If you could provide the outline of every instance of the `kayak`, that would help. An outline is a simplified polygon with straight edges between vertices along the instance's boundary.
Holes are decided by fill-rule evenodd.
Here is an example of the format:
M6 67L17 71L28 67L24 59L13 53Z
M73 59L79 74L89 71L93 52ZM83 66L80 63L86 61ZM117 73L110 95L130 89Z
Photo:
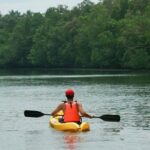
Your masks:
M77 132L82 132L89 131L90 129L89 123L85 122L82 122L80 125L74 122L70 122L64 123L59 122L59 119L63 117L61 116L54 116L56 117L51 116L50 118L49 125L53 128L60 131L64 131ZM59 115L63 115L63 112L61 111L57 114Z

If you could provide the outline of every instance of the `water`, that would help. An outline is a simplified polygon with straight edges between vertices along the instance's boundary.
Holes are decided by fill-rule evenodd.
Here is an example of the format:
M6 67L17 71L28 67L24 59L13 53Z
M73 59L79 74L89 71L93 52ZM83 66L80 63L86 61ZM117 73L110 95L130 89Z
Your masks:
M34 150L32 149L41 150L51 150L55 149L64 150L100 150L98 149L109 150L113 148L113 150L149 150L150 146L150 78L150 74L143 72L113 72L90 70L87 71L83 70L68 70L70 71L59 70L49 71L45 70L39 71L32 70L14 71L0 71L0 115L1 113L0 122L0 150ZM121 116L121 122L107 122L100 119L93 119L83 118L84 121L88 121L90 123L91 131L84 133L73 133L56 131L48 126L49 117L45 116L38 118L27 118L23 115L24 110L37 110L46 113L50 113L58 103L65 99L64 92L67 88L73 88L75 91L75 98L83 104L85 110L90 114L100 116L104 114L117 114Z

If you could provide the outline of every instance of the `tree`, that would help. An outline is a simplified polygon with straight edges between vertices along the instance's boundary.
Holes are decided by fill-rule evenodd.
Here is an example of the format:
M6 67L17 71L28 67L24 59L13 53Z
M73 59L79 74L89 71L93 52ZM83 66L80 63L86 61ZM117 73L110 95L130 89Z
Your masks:
M123 59L124 63L124 67L127 68L138 69L149 68L150 66L150 55L148 55L147 51L145 49L139 48L137 49L128 49L125 53Z
M123 63L125 67L139 68L148 68L150 63L149 56L150 58L150 50L149 52L150 46L150 40L149 42L150 34L150 28L149 30L150 22L149 16L148 14L142 15L137 14L134 18L128 19L130 18L126 18L124 21L125 24L122 30L122 45L124 45L125 52L123 58ZM140 57L138 56L139 54L140 56ZM143 66L142 64L143 62ZM140 59L142 60L139 60ZM138 66L139 64L139 67Z
M129 7L128 14L131 15L141 14L141 15L145 13L146 6L147 8L150 4L150 1L148 0L130 0L129 3Z
M103 3L103 4L108 10L110 14L113 19L119 20L125 17L126 14L128 9L128 1L130 0L104 0Z
M3 67L7 66L18 67L81 67L88 68L86 67L100 68L134 68L132 69L150 68L150 4L150 0L103 0L96 4L95 4L88 0L85 0L69 11L66 6L61 5L56 8L53 7L48 9L44 14L38 13L32 13L30 10L23 14L13 11L5 15L0 15L0 66Z
M35 31L36 31L35 28L36 26L32 19L33 19L33 13L29 11L27 13L23 15L15 27L13 31L10 36L9 43L10 54L11 53L15 56L10 59L11 65L20 66L27 66L29 65L27 57L32 47L33 41L32 42L32 37Z

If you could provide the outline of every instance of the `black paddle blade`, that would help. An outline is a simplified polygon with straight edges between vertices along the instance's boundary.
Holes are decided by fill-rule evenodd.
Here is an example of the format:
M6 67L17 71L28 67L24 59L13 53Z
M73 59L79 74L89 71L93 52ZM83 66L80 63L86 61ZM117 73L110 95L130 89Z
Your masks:
M44 115L42 112L30 110L25 110L24 113L25 117L40 117Z
M103 115L99 117L95 116L93 116L93 118L97 118L101 119L105 121L115 122L119 122L120 120L120 116L118 115L113 115L105 114L107 115Z
M100 118L105 121L118 122L120 121L120 116L118 115L103 115L98 118Z

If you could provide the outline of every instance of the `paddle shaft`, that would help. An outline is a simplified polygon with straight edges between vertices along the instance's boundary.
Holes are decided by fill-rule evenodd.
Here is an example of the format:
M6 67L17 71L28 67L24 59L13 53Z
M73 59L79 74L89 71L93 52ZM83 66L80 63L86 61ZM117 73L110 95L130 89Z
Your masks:
M51 114L42 114L45 115L51 116Z

